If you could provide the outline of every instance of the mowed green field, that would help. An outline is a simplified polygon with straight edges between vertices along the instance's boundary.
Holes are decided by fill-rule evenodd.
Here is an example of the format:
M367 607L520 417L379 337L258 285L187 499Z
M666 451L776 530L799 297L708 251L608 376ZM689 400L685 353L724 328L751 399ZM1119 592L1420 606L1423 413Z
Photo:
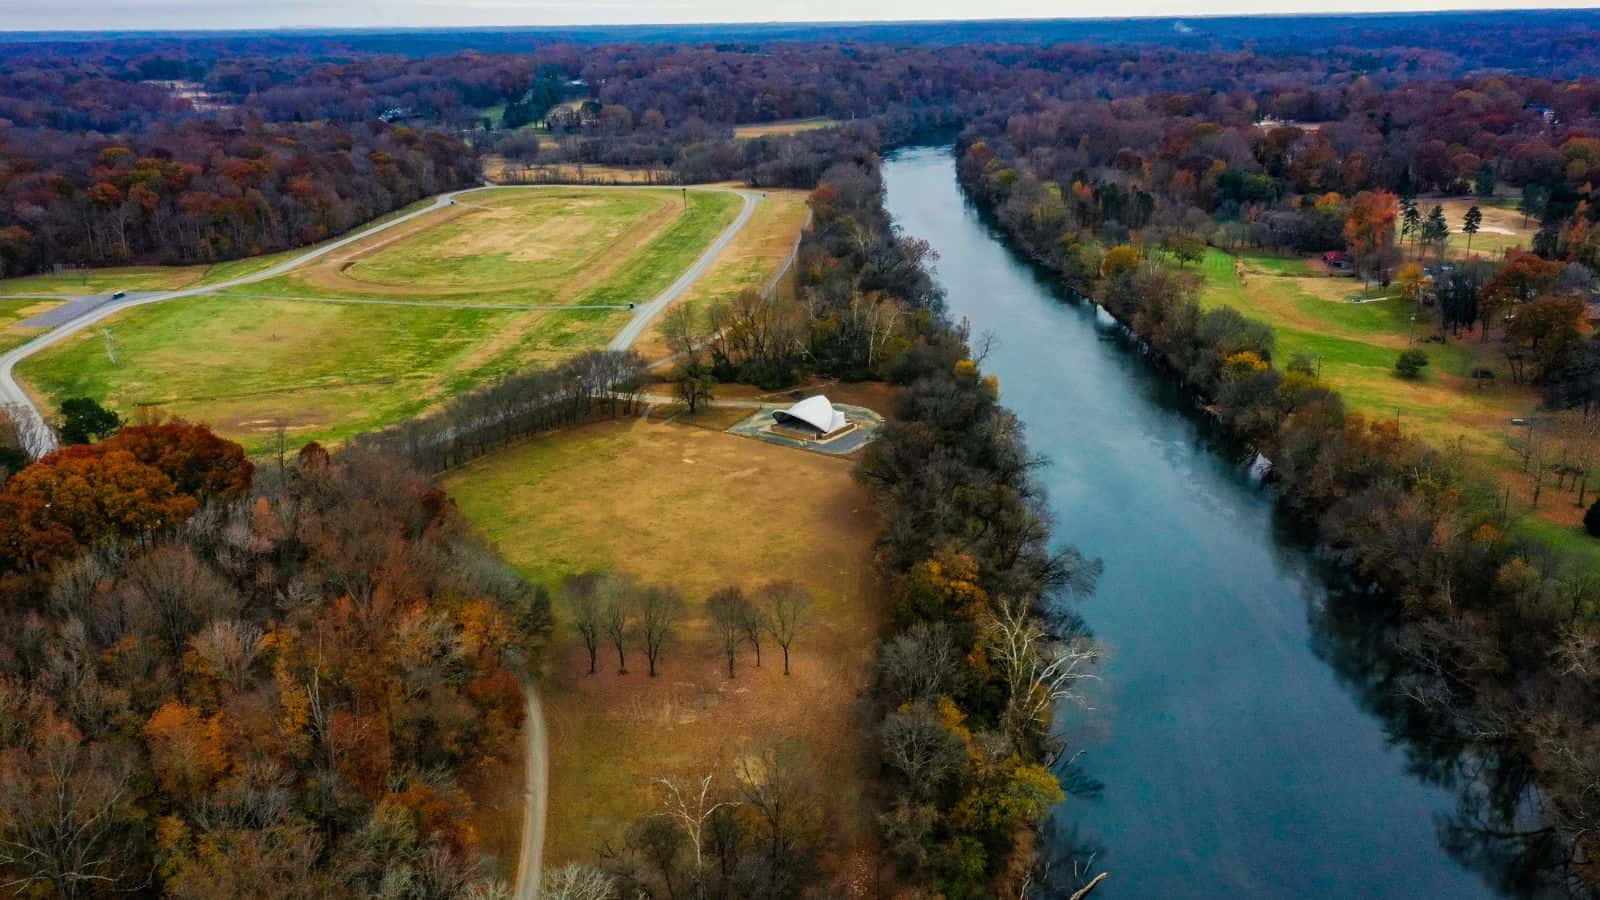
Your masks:
M469 194L492 202L494 211L449 208L318 259L306 268L226 294L181 299L131 309L18 364L18 375L48 407L71 395L96 397L126 415L143 406L209 423L256 454L272 448L280 422L296 443L311 439L333 442L398 421L508 371L551 362L603 345L633 314L624 309L517 310L513 305L571 306L648 300L683 272L736 213L740 200L730 193L690 192L687 209L678 191L532 190ZM354 304L265 298L269 296L403 301ZM482 304L509 308L467 308L450 304Z
M1200 265L1205 284L1200 301L1206 306L1230 306L1273 327L1276 338L1275 362L1281 367L1298 353L1310 357L1328 383L1339 390L1349 407L1374 418L1398 419L1404 430L1440 447L1460 447L1473 463L1512 489L1512 512L1523 516L1517 530L1555 548L1571 558L1600 565L1600 543L1582 534L1575 524L1580 513L1566 494L1548 490L1537 511L1530 507L1531 492L1520 469L1511 418L1533 415L1540 400L1533 390L1513 384L1496 341L1485 343L1468 334L1443 344L1420 342L1434 330L1428 322L1411 322L1414 306L1404 299L1373 290L1373 302L1351 303L1348 298L1365 294L1359 280L1315 274L1304 260L1245 254L1237 257L1211 248ZM1430 362L1418 380L1400 379L1393 367L1399 352L1409 346L1414 335ZM1497 372L1496 385L1480 389L1468 373L1480 366Z
M1248 255L1237 257L1212 249L1201 264L1206 286L1200 299L1205 306L1231 306L1272 326L1276 334L1276 357L1281 366L1299 353L1311 358L1325 380L1340 390L1351 407L1375 417L1399 418L1405 426L1438 443L1464 440L1470 448L1491 456L1505 451L1502 424L1512 417L1526 414L1537 402L1532 395L1511 385L1507 376L1495 387L1480 390L1469 377L1474 367L1502 368L1490 345L1481 345L1471 338L1453 340L1447 344L1417 343L1431 361L1420 379L1409 381L1397 376L1393 367L1399 353L1433 331L1426 321L1411 322L1414 305L1398 296L1374 292L1368 300L1358 280L1310 274L1303 260ZM1368 302L1349 302L1358 295Z
M9 350L26 342L41 333L41 329L21 327L20 323L45 312L59 305L59 301L27 299L0 299L0 353Z

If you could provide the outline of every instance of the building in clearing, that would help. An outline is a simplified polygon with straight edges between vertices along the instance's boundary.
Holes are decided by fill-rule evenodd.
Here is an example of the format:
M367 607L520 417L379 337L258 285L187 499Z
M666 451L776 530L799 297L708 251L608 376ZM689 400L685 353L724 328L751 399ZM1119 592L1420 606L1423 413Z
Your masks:
M773 411L776 428L795 433L811 440L825 439L841 433L852 427L843 413L836 409L824 395L817 395L800 401L785 410Z

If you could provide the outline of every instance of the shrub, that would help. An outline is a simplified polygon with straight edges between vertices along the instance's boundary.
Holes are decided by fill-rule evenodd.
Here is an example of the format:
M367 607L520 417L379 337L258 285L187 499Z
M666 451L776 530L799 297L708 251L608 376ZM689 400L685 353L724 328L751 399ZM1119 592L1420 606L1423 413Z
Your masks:
M1600 538L1600 499L1597 499L1595 503L1589 508L1584 517L1583 523L1585 529L1590 536Z
M1410 349L1400 353L1395 364L1396 372L1404 379L1415 379L1420 377L1422 370L1429 364L1429 360L1425 352L1415 349Z

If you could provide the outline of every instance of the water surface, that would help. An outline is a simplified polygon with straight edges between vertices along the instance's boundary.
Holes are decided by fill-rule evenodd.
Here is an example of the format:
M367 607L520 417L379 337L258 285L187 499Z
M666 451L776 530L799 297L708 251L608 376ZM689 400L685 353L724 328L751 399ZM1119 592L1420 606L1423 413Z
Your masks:
M1083 775L1104 784L1097 795L1069 798L1051 822L1051 840L1059 851L1093 852L1092 870L1112 873L1093 897L1471 897L1492 895L1484 880L1451 857L1441 845L1440 825L1456 808L1458 792L1411 774L1417 760L1391 738L1372 704L1370 642L1338 631L1321 570L1275 522L1272 496L1181 396L1091 304L1066 301L1005 246L960 194L948 149L899 152L885 166L889 211L906 233L932 243L951 318L969 318L974 336L990 330L999 340L985 367L1000 378L1003 400L1025 423L1031 447L1052 461L1042 474L1061 539L1106 562L1100 590L1081 612L1111 654L1087 711L1062 712Z

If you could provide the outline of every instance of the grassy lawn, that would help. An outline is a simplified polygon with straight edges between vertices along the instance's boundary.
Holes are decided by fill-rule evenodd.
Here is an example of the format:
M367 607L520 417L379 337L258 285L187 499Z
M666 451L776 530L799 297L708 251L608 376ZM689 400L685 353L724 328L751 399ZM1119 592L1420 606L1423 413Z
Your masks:
M690 191L687 208L679 191L576 190L495 191L467 195L465 202L332 253L295 272L216 296L190 298L134 308L21 363L18 371L47 407L68 396L94 396L126 414L143 404L209 423L258 454L272 447L280 420L296 439L335 442L413 415L508 371L553 362L604 344L628 320L627 310L526 310L296 302L249 295L415 300L500 305L620 305L650 298L671 283L733 217L740 201L732 194ZM226 266L263 265L259 259Z
M1478 206L1482 217L1479 233L1471 239L1471 254L1494 259L1501 257L1506 249L1513 247L1530 248L1539 223L1536 219L1526 219L1516 208L1517 200L1502 201L1498 198L1455 197L1451 198L1419 197L1416 204L1425 219L1435 205L1441 206L1451 231L1446 247L1449 255L1465 258L1468 254L1468 236L1461 231L1466 211L1474 205ZM1408 250L1414 248L1408 243Z
M336 252L292 273L237 289L239 293L316 297L340 297L529 305L614 304L646 300L672 281L734 216L739 200L721 192L692 192L686 209L679 191L608 191L574 188L482 192L465 195L459 204Z
M1405 430L1441 447L1459 447L1472 463L1511 490L1511 513L1521 516L1519 532L1538 537L1563 551L1600 563L1600 543L1583 535L1576 527L1581 515L1567 494L1547 485L1538 510L1531 508L1532 490L1514 447L1519 437L1508 421L1533 414L1540 402L1534 390L1514 385L1495 341L1485 344L1472 335L1452 339L1446 344L1418 342L1431 361L1420 379L1409 381L1396 376L1393 366L1399 352L1409 346L1411 334L1420 339L1432 332L1431 326L1411 323L1412 305L1396 297L1352 304L1348 298L1365 293L1357 279L1297 274L1303 270L1276 258L1252 255L1234 256L1212 249L1200 265L1205 284L1201 299L1204 306L1230 306L1275 328L1277 361L1280 366L1302 353L1319 365L1321 376L1339 390L1350 407L1374 418L1398 418ZM1480 365L1497 372L1496 385L1480 389L1468 374Z
M90 329L19 365L19 372L36 389L53 399L82 395L97 397L126 413L144 404L210 423L255 453L270 447L280 418L298 440L336 441L420 412L439 400L507 371L604 341L622 323L625 313L553 313L320 304L199 296L143 307L108 320L110 348L100 328Z
M41 333L40 329L20 327L19 323L49 310L59 305L58 301L42 300L10 300L0 299L0 352L4 352L22 344Z
M652 418L586 426L528 442L462 468L443 480L462 510L531 580L554 586L565 575L604 566L680 590L690 609L654 680L644 673L641 651L627 676L616 675L615 656L601 655L599 675L587 676L587 659L557 603L557 626L541 689L551 734L551 798L547 863L587 858L606 840L618 841L626 824L654 807L650 780L659 774L714 774L725 788L732 760L777 739L803 739L814 751L830 782L824 795L837 856L867 851L873 842L867 746L853 712L856 695L865 687L880 622L872 604L871 543L877 524L872 498L849 476L852 462L788 449L685 423ZM774 647L766 647L761 670L746 650L734 679L729 679L702 609L709 592L732 583L748 589L780 577L797 580L817 597L812 624L795 645L793 677L784 678Z
M715 261L711 269L677 301L700 311L714 303L733 298L746 288L764 289L792 250L805 220L807 209L807 194L802 191L769 190L747 225ZM658 359L668 354L661 333L662 325L659 321L638 343L638 350L649 359Z
M748 139L760 137L792 134L800 132L836 127L841 122L825 117L805 118L736 126L734 130L735 139Z

